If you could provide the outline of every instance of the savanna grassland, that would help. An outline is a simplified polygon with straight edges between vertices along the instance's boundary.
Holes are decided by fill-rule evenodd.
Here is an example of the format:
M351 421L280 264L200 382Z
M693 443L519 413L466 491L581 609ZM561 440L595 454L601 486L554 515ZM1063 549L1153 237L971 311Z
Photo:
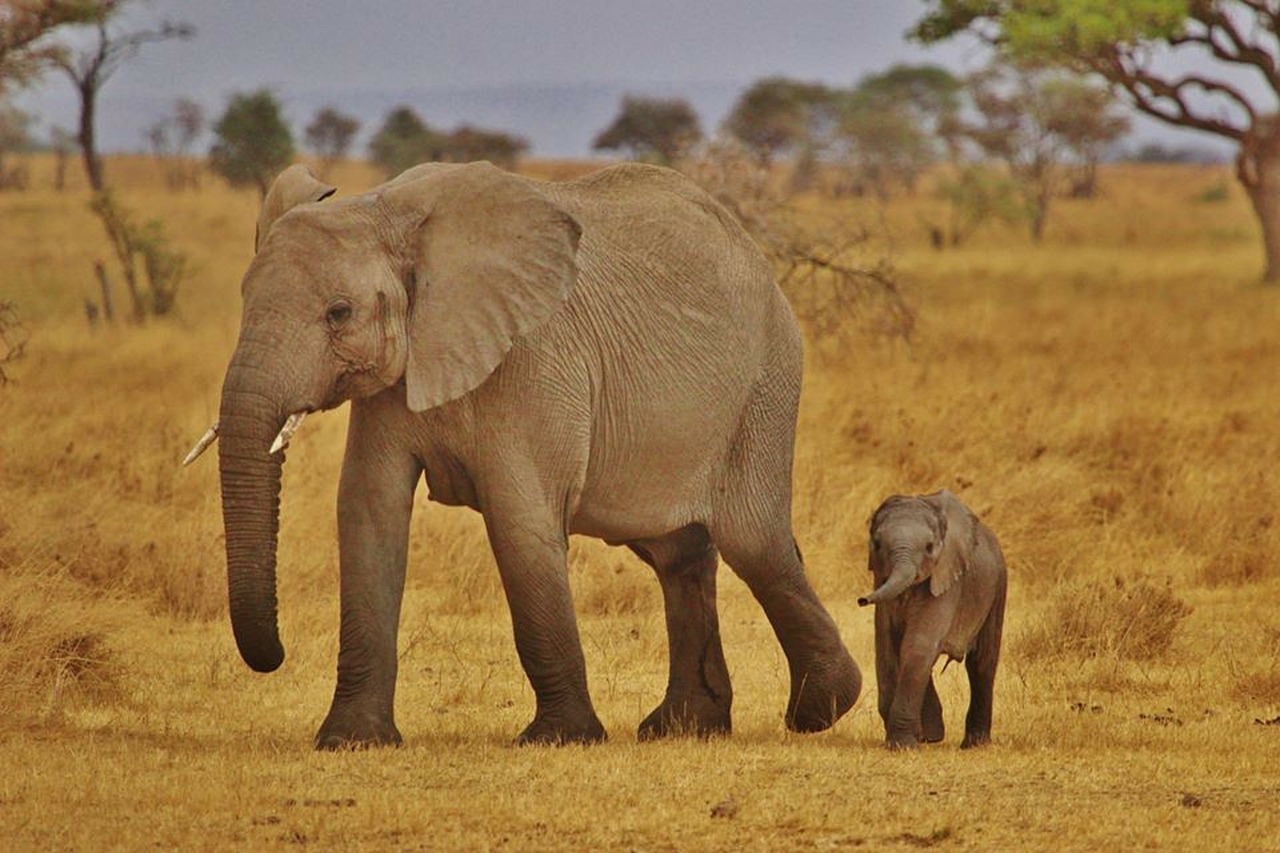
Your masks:
M933 251L924 226L946 214L928 192L878 208L861 201L816 201L818 216L873 222L919 315L910 343L856 332L812 346L798 437L795 521L810 573L864 672L864 696L830 733L800 737L783 731L786 665L761 611L729 570L721 572L721 632L736 691L733 737L637 745L633 731L666 685L666 646L659 586L630 553L575 540L570 564L594 700L612 739L598 748L510 748L533 709L479 516L418 501L401 635L397 716L405 749L317 755L309 747L333 690L338 620L334 503L346 421L341 411L313 418L294 441L285 470L280 551L281 629L289 658L277 674L259 676L240 663L227 622L216 465L207 459L184 471L178 461L216 415L221 377L238 329L239 279L251 253L257 199L207 178L199 191L169 193L153 163L123 159L107 165L124 203L161 219L192 265L175 318L136 327L89 328L82 303L97 291L90 264L108 250L82 189L49 190L50 163L33 161L33 190L0 194L0 300L15 302L28 330L27 357L7 370L17 381L0 388L0 831L5 849L281 848L468 849L1280 849L1280 296L1257 283L1262 261L1255 224L1226 167L1110 167L1097 200L1059 201L1044 244L1033 247L1019 230L993 224L960 249ZM991 748L959 751L968 688L959 665L938 675L949 732L947 742L905 755L884 751L875 698L871 613L854 602L867 589L866 518L885 495L945 488L958 492L1002 538L1011 582ZM353 163L333 177L345 193L376 181Z

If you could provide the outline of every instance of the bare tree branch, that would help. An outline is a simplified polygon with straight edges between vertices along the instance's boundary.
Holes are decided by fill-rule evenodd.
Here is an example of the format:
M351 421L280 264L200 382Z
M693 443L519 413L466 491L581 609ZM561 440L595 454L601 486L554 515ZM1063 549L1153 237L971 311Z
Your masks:
M1214 5L1193 14L1194 19L1205 27L1203 32L1188 33L1168 39L1173 48L1186 44L1193 44L1205 47L1218 59L1229 64L1243 65L1258 69L1274 93L1280 94L1280 76L1277 72L1276 58L1272 52L1246 38L1232 18ZM1220 32L1230 44L1223 44L1218 37Z
M1107 53L1088 60L1091 68L1101 74L1110 82L1121 87L1133 100L1134 104L1139 110L1167 123L1202 130L1239 141L1245 137L1247 129L1222 118L1210 117L1194 109L1188 100L1188 90L1195 89L1223 96L1237 105L1247 115L1249 127L1257 120L1256 110L1244 95L1233 86L1192 74L1186 75L1175 80L1169 80L1147 70L1130 53L1114 48Z
M65 49L52 59L59 68L65 72L77 89L81 104L78 138L89 184L95 192L101 193L105 187L101 160L96 150L95 127L96 104L98 93L122 62L134 56L143 44L176 39L190 39L195 33L192 25L167 21L155 28L117 34L109 31L108 24L128 0L104 0L97 6L93 23L97 31L97 41L94 47L74 56Z
M802 325L812 333L814 342L838 341L861 328L910 341L916 315L899 287L891 262L884 258L867 263L861 261L872 248L872 234L856 224L841 220L827 223L828 234L818 233L776 176L743 146L723 141L713 143L681 162L681 169L730 210L772 262L780 284Z

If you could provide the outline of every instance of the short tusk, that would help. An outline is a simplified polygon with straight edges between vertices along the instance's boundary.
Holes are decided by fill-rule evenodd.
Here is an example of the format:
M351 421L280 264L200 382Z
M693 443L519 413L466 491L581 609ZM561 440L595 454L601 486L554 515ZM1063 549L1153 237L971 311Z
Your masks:
M183 467L188 466L204 453L205 450L216 441L219 433L220 422L215 422L194 446L184 459L182 463Z
M304 411L292 414L288 417L279 433L272 444L269 452L273 454L283 450L297 431L308 413Z

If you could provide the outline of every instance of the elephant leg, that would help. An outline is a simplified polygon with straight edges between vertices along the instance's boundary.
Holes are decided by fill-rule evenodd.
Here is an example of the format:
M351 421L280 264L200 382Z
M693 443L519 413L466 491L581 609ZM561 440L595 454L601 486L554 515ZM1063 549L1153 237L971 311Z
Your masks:
M922 742L929 743L938 743L945 739L945 727L941 702L932 677L930 677L926 685L921 712L921 732L919 737Z
M805 574L799 551L788 529L766 539L747 532L740 527L721 527L715 533L716 541L726 561L744 581L763 608L787 658L790 671L790 693L785 718L787 728L799 732L815 732L827 729L853 706L861 689L861 673L841 640L835 623L817 597Z
M713 541L726 561L746 584L762 607L784 651L790 671L790 693L784 721L789 729L800 732L824 731L853 706L861 689L861 673L842 641L835 623L809 583L791 525L792 463L802 355L789 318L772 330L777 346L767 361L747 403L727 461L724 479L716 493L710 529ZM785 308L776 315L787 319Z
M970 705L966 716L965 736L960 747L969 748L984 745L990 741L994 683L1001 645L1005 589L1003 585L998 591L992 609L979 632L974 648L966 657L965 663L970 687Z
M567 567L567 536L552 512L534 512L518 498L482 502L486 526L511 613L517 651L536 698L535 718L516 739L519 745L604 741L606 733L594 710L588 693L585 663L572 603Z
M717 554L705 527L692 525L661 539L629 543L629 547L655 570L663 591L669 650L669 681L663 702L639 724L639 740L686 734L702 737L730 733L732 690L721 644L716 603Z
M922 712L925 702L925 696L931 681L932 667L938 655L936 644L913 638L908 634L901 649L897 683L886 726L886 745L892 749L907 749L917 747L922 729Z
M341 621L337 684L330 709L314 740L318 749L401 744L402 739L394 721L394 697L397 672L397 634L406 565L410 518L416 484L421 475L421 466L408 452L391 451L370 438L379 428L361 404L354 404L338 497Z
M886 733L897 684L899 663L899 649L902 637L900 630L896 630L889 617L889 608L877 605L875 611L875 644L877 691L878 695L877 708L886 729Z

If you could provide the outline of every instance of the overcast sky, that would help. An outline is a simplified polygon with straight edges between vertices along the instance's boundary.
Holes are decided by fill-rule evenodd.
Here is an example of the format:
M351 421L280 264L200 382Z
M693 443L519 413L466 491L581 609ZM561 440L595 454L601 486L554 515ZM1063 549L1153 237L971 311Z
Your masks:
M130 17L140 20L169 18L194 23L200 35L191 45L150 47L112 85L148 93L194 92L207 98L266 83L284 89L323 88L338 91L414 86L449 87L530 83L748 81L771 73L848 84L864 73L896 62L960 56L958 48L928 49L906 43L902 35L926 6L917 0L470 0L454 2L411 0L222 0L194 3L187 0L140 0Z
M968 39L928 48L907 41L903 34L927 7L921 0L466 0L426 2L416 0L135 0L122 24L137 27L168 19L194 24L198 35L190 42L147 45L103 89L99 132L106 149L140 148L143 128L164 115L178 96L196 99L215 118L231 93L269 87L283 100L297 132L319 106L331 103L364 119L367 134L388 106L408 100L429 123L443 125L470 120L531 136L536 154L579 154L588 149L591 122L601 122L601 109L613 110L615 90L673 95L687 88L700 112L723 111L730 93L761 77L778 74L844 86L898 62L942 64L962 73L982 65L985 51ZM21 102L49 125L75 126L77 105L68 81L52 73ZM491 103L474 96L476 117L468 118L466 89L504 90L514 86L546 88L533 115L529 104ZM565 86L598 87L595 104L576 110L546 101ZM702 115L704 127L713 129L721 115ZM446 99L429 97L444 90L454 94ZM556 127L576 121L582 128ZM607 90L610 106L600 105Z

